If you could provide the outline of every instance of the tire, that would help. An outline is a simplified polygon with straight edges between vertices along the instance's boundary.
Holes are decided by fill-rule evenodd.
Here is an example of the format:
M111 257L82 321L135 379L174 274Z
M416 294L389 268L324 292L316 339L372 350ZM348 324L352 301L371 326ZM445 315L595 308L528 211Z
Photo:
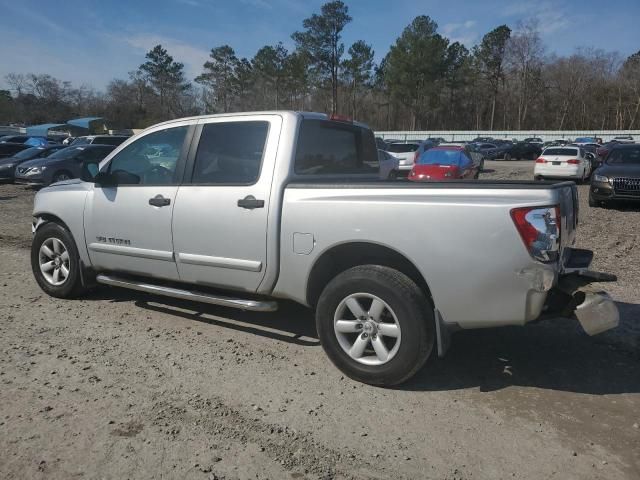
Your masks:
M396 180L398 179L398 175L396 171L394 170L390 172L388 176L388 180Z
M68 180L74 178L68 171L60 171L55 173L52 177L52 182L50 183L55 183L61 181Z
M51 222L42 226L36 231L31 248L31 263L33 275L41 289L50 296L61 298L72 298L84 293L85 289L82 285L80 273L80 259L74 239L68 230L56 223ZM40 268L43 263L48 263L52 268L45 273L45 268ZM43 246L44 245L52 255L47 254ZM66 268L67 275L63 276ZM66 252L66 260L64 252Z
M503 158L504 158L505 161L511 161L512 159L512 157L510 153L505 153Z
M354 267L339 274L326 286L319 299L316 310L316 326L323 349L337 368L351 378L360 382L381 386L393 386L404 382L413 376L425 363L432 352L435 341L435 325L433 307L415 283L404 274L388 267L372 265ZM359 303L361 319L353 313L352 299ZM362 353L349 354L347 350L355 347L357 343ZM342 332L338 332L336 320L343 320ZM378 310L368 318L369 312ZM385 347L381 352L380 342ZM379 308L374 308L374 301Z
M544 181L544 177L539 175L538 176L534 176L534 181Z

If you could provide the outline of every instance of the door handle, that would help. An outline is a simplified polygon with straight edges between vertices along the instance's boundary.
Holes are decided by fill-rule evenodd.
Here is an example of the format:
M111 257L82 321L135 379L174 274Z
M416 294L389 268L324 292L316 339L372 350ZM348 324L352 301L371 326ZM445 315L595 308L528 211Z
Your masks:
M264 200L257 200L253 195L249 195L244 198L237 201L237 205L242 208L249 209L264 208Z
M166 198L159 194L152 198L148 201L149 205L151 205L157 207L161 207L170 205L171 201L169 198Z

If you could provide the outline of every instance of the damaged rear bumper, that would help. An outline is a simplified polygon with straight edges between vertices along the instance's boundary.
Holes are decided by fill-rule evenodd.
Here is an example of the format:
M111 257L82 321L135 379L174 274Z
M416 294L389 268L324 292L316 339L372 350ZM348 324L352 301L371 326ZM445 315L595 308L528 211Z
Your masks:
M557 283L550 292L545 310L545 317L551 316L576 317L584 330L589 335L595 335L617 327L619 323L619 313L616 304L608 294L598 286L593 284L617 281L617 277L611 274L593 271L588 269L594 254L589 250L571 249L572 254L568 257L563 270L560 274Z

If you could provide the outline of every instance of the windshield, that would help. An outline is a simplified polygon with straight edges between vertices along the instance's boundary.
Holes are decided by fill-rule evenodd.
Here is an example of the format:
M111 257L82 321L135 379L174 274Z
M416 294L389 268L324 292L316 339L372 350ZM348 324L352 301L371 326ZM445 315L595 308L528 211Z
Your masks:
M23 150L13 156L14 158L19 159L28 159L38 155L38 153L43 151L44 149L45 148L37 147L34 147Z
M461 150L440 150L430 149L421 155L417 163L421 165L446 165L459 166L463 155Z
M68 147L57 151L48 157L50 159L65 159L70 158L74 156L85 148L79 147L81 148L75 147Z
M543 155L556 156L576 156L578 155L578 151L577 149L569 148L547 148L543 153Z
M391 144L390 146L389 144L387 151L394 153L405 153L414 152L418 149L419 145L417 144Z
M611 165L618 164L640 164L640 147L638 148L629 149L625 148L613 149L607 159L606 163Z

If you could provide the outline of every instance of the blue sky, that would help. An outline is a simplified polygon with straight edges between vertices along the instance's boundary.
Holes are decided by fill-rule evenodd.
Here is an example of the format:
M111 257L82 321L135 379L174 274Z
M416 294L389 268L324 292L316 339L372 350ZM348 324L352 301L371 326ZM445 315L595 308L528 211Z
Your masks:
M291 32L302 28L302 20L320 9L323 0L120 0L67 0L60 2L25 0L0 0L0 86L7 86L4 77L8 72L29 73L48 73L77 85L86 84L101 89L113 78L124 78L143 61L145 52L160 42L178 60L185 64L188 78L198 75L211 47L230 44L239 56L251 57L260 46L281 41L292 50ZM605 2L594 0L486 1L376 0L347 0L354 21L345 28L343 39L347 47L355 40L362 39L373 45L379 61L404 28L416 15L427 14L437 22L441 33L470 47L479 41L484 33L503 23L515 28L519 20L536 17L549 53L569 54L579 47L593 47L609 51L618 51L625 56L640 50L639 0L612 0Z

